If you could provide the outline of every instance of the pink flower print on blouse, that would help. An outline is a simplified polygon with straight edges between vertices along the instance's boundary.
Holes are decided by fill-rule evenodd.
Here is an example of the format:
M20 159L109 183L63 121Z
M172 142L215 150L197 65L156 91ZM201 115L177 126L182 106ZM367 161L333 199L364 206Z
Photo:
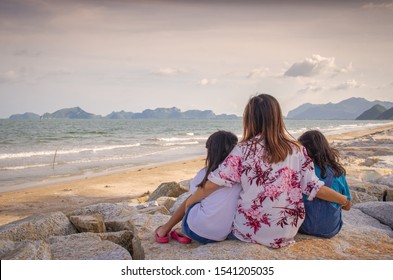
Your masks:
M242 208L238 208L238 212L244 215L247 221L245 224L248 227L253 229L253 230L254 235L261 227L263 223L264 224L270 227L270 218L271 214L266 213L262 214L257 208L259 207L253 207L250 209L246 210Z
M241 168L241 158L238 156L233 155L229 155L224 161L222 164L223 168L224 171L219 171L219 176L223 179L227 181L233 186L233 182L239 182L242 173Z
M308 170L313 171L314 169L312 162L313 163L312 159L308 156L306 149L303 146L302 148L302 152L304 156L304 160L305 159L302 165L302 170L304 171Z
M295 243L295 241L293 240L287 240L284 238L276 238L275 240L274 238L274 243L271 243L270 246L275 249L278 249L289 245Z
M300 188L294 188L289 191L289 198L288 198L290 203L296 203L303 202L302 197L302 192Z

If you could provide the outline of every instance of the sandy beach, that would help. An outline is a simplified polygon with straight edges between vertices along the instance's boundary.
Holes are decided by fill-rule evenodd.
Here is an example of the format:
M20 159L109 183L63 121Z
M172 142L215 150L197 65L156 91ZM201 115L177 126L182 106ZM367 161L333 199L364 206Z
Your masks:
M204 166L204 158L187 160L110 174L64 182L38 187L0 193L0 225L8 223L35 214L49 213L55 211L68 211L88 205L103 202L111 202L134 201L145 193L154 191L161 183L174 181L179 182L191 179L199 169ZM392 151L393 139L393 123L367 130L356 131L335 135L331 135L327 138L344 153L343 161L346 166L349 177L359 178L360 172L381 169L379 173L387 175L393 174L393 169L388 163L383 166L364 165L365 160L371 156L378 162L378 153L381 157L387 156L386 151ZM378 142L377 147L369 144L382 139ZM393 157L393 152L389 155Z

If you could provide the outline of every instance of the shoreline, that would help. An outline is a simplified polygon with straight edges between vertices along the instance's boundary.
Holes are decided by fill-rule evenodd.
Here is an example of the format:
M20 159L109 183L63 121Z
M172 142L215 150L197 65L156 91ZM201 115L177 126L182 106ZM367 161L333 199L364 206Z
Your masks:
M67 212L88 205L105 202L122 202L127 201L134 202L139 197L148 192L153 192L161 183L174 181L177 182L185 181L193 178L197 172L204 166L205 158L199 157L200 158L190 159L142 167L130 170L126 170L109 174L74 180L69 180L53 184L5 192L0 193L0 225L6 224L13 221L21 219L34 214L41 214L58 211L63 211Z
M149 163L138 165L131 167L127 167L121 166L103 170L95 172L93 171L87 173L76 175L68 175L62 176L55 178L48 178L41 181L31 181L33 182L15 184L3 186L0 187L0 194L9 192L20 191L37 188L60 184L65 183L70 183L81 180L90 179L98 177L103 177L126 172L137 171L144 169L154 168L186 161L191 161L202 158L202 156L193 156L195 157L190 157L171 160L165 161L163 162Z
M0 192L0 225L6 224L26 217L31 215L42 214L58 211L62 211L67 212L88 205L105 202L117 202L134 201L145 193L154 191L161 183L174 181L179 182L192 179L198 170L204 166L204 157L186 159L169 162L153 164L146 166L140 166L125 170L113 170L106 174L102 174L89 176L78 179L72 178L69 180L22 189ZM393 130L393 123L364 130L358 130L332 135L327 135L328 141L332 143L350 142L361 137L372 137L372 135L381 134L389 130Z

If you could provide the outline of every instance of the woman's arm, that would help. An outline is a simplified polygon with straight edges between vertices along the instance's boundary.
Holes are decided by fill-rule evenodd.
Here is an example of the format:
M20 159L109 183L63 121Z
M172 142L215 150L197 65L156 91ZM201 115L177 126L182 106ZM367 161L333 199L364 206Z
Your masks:
M349 210L352 204L350 200L346 196L341 194L326 186L322 186L317 193L316 196L318 198L332 202L342 205L342 209L347 210Z
M216 184L215 184L208 180L205 184L204 187L198 187L192 195L187 199L186 204L186 210L192 205L200 201L215 191L220 188L220 186Z

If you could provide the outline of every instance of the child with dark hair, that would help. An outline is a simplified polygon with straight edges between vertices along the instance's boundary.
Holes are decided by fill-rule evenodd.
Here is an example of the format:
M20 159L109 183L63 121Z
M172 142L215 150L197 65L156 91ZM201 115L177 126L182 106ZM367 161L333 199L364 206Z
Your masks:
M339 162L339 151L330 146L326 138L320 131L314 130L310 130L301 135L298 140L306 149L309 157L313 160L316 175L325 183L325 185L342 194L348 197L348 201L347 205L341 205L316 198L309 202L303 194L304 199L306 214L305 220L298 231L302 233L326 238L330 238L334 236L341 230L343 222L342 221L341 208L345 210L349 210L351 206L351 197L348 185L345 177L346 173L345 169Z
M231 232L232 224L236 209L240 191L240 184L233 188L222 188L199 202L194 204L186 210L186 201L178 208L167 222L156 229L155 234L155 238L158 243L165 243L169 242L169 236L181 243L189 243L194 240L204 244L214 242L225 240ZM224 131L217 131L208 138L206 143L207 153L205 163L205 167L199 171L190 183L190 192L194 193L198 188L202 188L206 181L209 174L218 167L220 163L224 160L238 142L237 136L230 132ZM182 229L171 229L182 220Z

